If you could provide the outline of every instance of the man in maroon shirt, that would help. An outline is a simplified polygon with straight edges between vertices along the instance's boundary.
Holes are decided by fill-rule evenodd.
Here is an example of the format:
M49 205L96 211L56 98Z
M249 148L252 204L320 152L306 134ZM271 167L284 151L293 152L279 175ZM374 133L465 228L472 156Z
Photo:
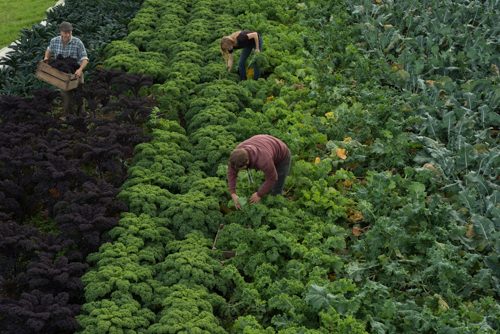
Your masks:
M255 135L239 144L233 151L230 156L227 176L230 194L237 209L241 208L238 197L236 193L236 181L239 170L250 168L263 171L265 176L265 180L258 190L250 197L250 203L256 203L269 192L273 195L281 194L283 190L285 180L289 172L290 167L291 155L287 145L277 138L269 135Z

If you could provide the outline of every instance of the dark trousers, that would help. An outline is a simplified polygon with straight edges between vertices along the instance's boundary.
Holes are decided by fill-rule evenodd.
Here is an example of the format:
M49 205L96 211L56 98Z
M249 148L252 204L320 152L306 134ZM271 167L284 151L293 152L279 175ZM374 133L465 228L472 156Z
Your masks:
M238 69L240 77L241 80L245 80L247 79L246 75L246 71L245 64L252 51L254 48L252 47L250 48L244 48L239 59L239 64ZM255 81L256 80L260 77L260 68L256 65L254 65L254 73L253 77ZM263 43L261 35L259 33L259 48L262 53L262 47Z
M61 91L61 95L63 104L63 110L66 115L74 114L75 115L81 115L84 111L82 92L82 83L77 88L69 91Z
M289 150L288 153L287 157L283 160L277 165L276 166L277 173L278 175L278 179L273 187L271 191L271 195L278 195L282 194L285 182L285 180L288 175L290 170L291 160L291 155Z

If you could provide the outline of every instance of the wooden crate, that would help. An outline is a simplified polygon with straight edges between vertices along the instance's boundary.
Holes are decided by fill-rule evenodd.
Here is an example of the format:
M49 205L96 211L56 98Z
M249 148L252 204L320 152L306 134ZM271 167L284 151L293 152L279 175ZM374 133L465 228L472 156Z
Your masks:
M68 91L77 88L81 80L73 74L65 73L54 68L42 61L38 63L38 64L35 76L39 79L65 91Z

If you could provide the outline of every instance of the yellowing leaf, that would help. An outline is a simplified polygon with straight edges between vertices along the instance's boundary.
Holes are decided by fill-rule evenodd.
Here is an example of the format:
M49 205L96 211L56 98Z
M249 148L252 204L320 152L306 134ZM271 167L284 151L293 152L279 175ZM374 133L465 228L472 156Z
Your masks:
M334 118L334 113L332 112L327 112L326 114L325 112L325 116L327 119L331 119Z
M474 145L474 149L479 153L485 153L489 152L488 145L484 144L485 143L482 143Z
M498 66L496 64L492 64L490 67L491 71L497 76L500 76L500 72Z
M343 184L345 188L349 188L351 187L353 183L352 180L345 180L344 179Z
M247 78L253 78L254 73L254 69L251 67L249 67L246 72Z
M467 227L466 233L466 237L471 238L473 238L475 235L473 224L468 224Z
M436 167L433 163L425 163L422 167L432 172L437 175L441 175L442 173L441 169L437 168L440 166Z
M450 99L447 99L445 102L445 106L447 107L451 107L455 106L454 102Z
M352 138L350 137L345 137L343 141L345 143L350 143L352 140Z
M316 157L314 161L315 164L319 164L321 160L320 157Z
M346 153L346 149L338 148L336 150L336 154L340 159L345 160L347 157Z
M410 73L405 70L398 70L396 73L399 79L406 81L406 80L410 79Z
M402 65L397 63L393 63L391 66L392 70L395 71L402 70L403 68L403 66Z
M423 166L423 168L436 172L438 171L436 167L431 163L425 163Z
M443 298L443 297L438 294L433 295L438 299L438 306L440 311L447 311L449 309L449 305L447 303Z
M352 222L359 222L364 220L364 218L363 214L359 211L353 211L351 212L353 213L349 214L348 219Z
M404 104L401 108L402 111L405 112L411 112L412 110L412 109L408 104Z

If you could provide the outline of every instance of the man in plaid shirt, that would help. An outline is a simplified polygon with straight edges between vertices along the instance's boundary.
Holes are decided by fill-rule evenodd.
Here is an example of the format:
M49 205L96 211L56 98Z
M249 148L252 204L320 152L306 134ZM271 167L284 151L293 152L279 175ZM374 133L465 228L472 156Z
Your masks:
M52 38L48 47L45 52L44 61L48 62L52 55L55 59L60 55L64 58L70 57L75 59L80 66L74 73L80 80L83 84L83 71L88 63L87 53L83 43L79 38L72 36L73 26L68 22L62 22L59 26L60 36ZM63 104L65 113L68 114L72 108L74 97L74 91L62 91ZM79 99L77 102L79 112L83 111L83 100Z

